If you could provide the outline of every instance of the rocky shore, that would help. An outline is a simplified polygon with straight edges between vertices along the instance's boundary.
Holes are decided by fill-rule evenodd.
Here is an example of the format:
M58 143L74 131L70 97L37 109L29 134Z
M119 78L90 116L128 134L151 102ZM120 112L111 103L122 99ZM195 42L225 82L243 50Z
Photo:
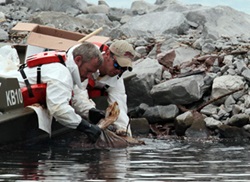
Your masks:
M250 15L225 6L208 7L197 4L189 5L182 4L175 0L156 0L155 4L150 4L143 1L134 1L130 9L111 8L105 1L100 0L98 5L94 5L82 0L75 0L71 1L63 0L54 1L50 0L20 0L12 1L5 0L0 7L0 41L15 44L25 44L25 34L10 31L17 22L31 22L71 31L85 33L90 33L99 27L103 27L102 35L111 37L111 39L127 39L142 56L136 58L132 74L136 74L125 82L128 99L129 113L132 127L136 127L134 135L146 135L150 133L159 138L169 136L182 136L192 138L206 138L213 137L217 138L246 139L250 138L250 93L249 89L250 75Z

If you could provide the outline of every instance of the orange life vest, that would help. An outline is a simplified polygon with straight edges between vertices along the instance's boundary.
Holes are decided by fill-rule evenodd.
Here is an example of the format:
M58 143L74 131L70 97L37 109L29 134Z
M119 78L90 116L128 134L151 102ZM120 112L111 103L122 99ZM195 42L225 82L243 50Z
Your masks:
M65 65L66 56L66 52L46 51L48 52L43 52L29 56L26 61L26 64L21 65L19 69L20 72L23 78L26 85L26 87L21 88L22 94L23 96L24 106L33 105L31 104L38 103L45 106L46 106L46 90L47 84L45 83L41 83L41 66L44 64L54 63L59 62ZM30 67L28 68L37 67L37 84L30 84L25 73L23 69L26 67Z

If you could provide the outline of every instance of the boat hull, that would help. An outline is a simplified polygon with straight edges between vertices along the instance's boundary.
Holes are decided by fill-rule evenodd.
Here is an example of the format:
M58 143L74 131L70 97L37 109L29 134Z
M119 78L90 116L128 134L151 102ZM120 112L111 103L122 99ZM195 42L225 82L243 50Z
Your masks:
M0 115L0 146L14 145L19 144L23 144L28 145L47 140L49 140L52 138L72 131L72 129L67 128L63 126L59 123L55 121L52 122L52 134L50 137L48 133L47 133L43 131L38 128L38 121L36 113L31 109L29 108L19 108L21 109L17 109L9 111Z

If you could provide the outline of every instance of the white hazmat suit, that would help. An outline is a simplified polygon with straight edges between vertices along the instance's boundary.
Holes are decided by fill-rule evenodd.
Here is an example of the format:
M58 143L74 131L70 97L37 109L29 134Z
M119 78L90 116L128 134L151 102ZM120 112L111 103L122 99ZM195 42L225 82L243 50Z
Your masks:
M75 129L80 124L82 120L82 116L85 116L84 112L88 111L88 106L86 109L85 106L84 100L77 99L84 93L82 92L77 92L77 94L73 94L74 87L83 87L81 82L78 68L73 59L72 51L69 51L67 54L66 66L60 63L55 63L45 64L41 66L41 83L47 83L46 94L47 95L46 100L47 107L50 115L51 115L59 122L63 125L70 128ZM37 80L37 67L31 67L33 68L25 67L24 71L31 85L32 84L36 84ZM19 82L21 88L26 86L24 80L19 71L15 70L12 70L3 74L3 75L17 78ZM73 100L79 100L77 105L71 105L69 104L73 96Z

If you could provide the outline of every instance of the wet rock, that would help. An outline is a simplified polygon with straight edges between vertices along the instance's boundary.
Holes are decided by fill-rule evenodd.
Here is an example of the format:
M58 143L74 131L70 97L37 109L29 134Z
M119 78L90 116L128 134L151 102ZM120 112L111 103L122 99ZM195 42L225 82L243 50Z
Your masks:
M185 136L191 138L208 138L210 136L209 131L206 126L206 124L204 120L204 116L203 118L202 115L196 116L198 114L195 114L194 116L195 120L194 118L192 125L185 131Z
M173 104L165 106L156 106L147 108L142 116L146 118L149 122L151 124L158 123L162 123L170 121L173 121L175 117L179 114L179 110L177 106Z
M193 121L193 113L190 111L188 111L184 113L177 116L175 122L175 131L178 136L184 136L187 128L188 128L192 125Z
M244 113L240 113L242 114L238 114L234 115L229 119L228 124L232 126L243 127L245 125L250 124L250 116Z
M212 117L208 117L204 118L204 120L206 124L207 127L212 129L216 129L221 125L223 124L221 121L217 120Z
M249 138L250 137L250 133L249 133L242 128L239 128L235 126L223 125L222 124L219 128L219 133L221 138L230 138L241 140L247 138Z
M131 129L133 137L145 137L149 136L150 129L148 120L145 118L133 118L135 119L131 119L130 122Z
M250 124L248 124L243 127L246 131L250 133Z

